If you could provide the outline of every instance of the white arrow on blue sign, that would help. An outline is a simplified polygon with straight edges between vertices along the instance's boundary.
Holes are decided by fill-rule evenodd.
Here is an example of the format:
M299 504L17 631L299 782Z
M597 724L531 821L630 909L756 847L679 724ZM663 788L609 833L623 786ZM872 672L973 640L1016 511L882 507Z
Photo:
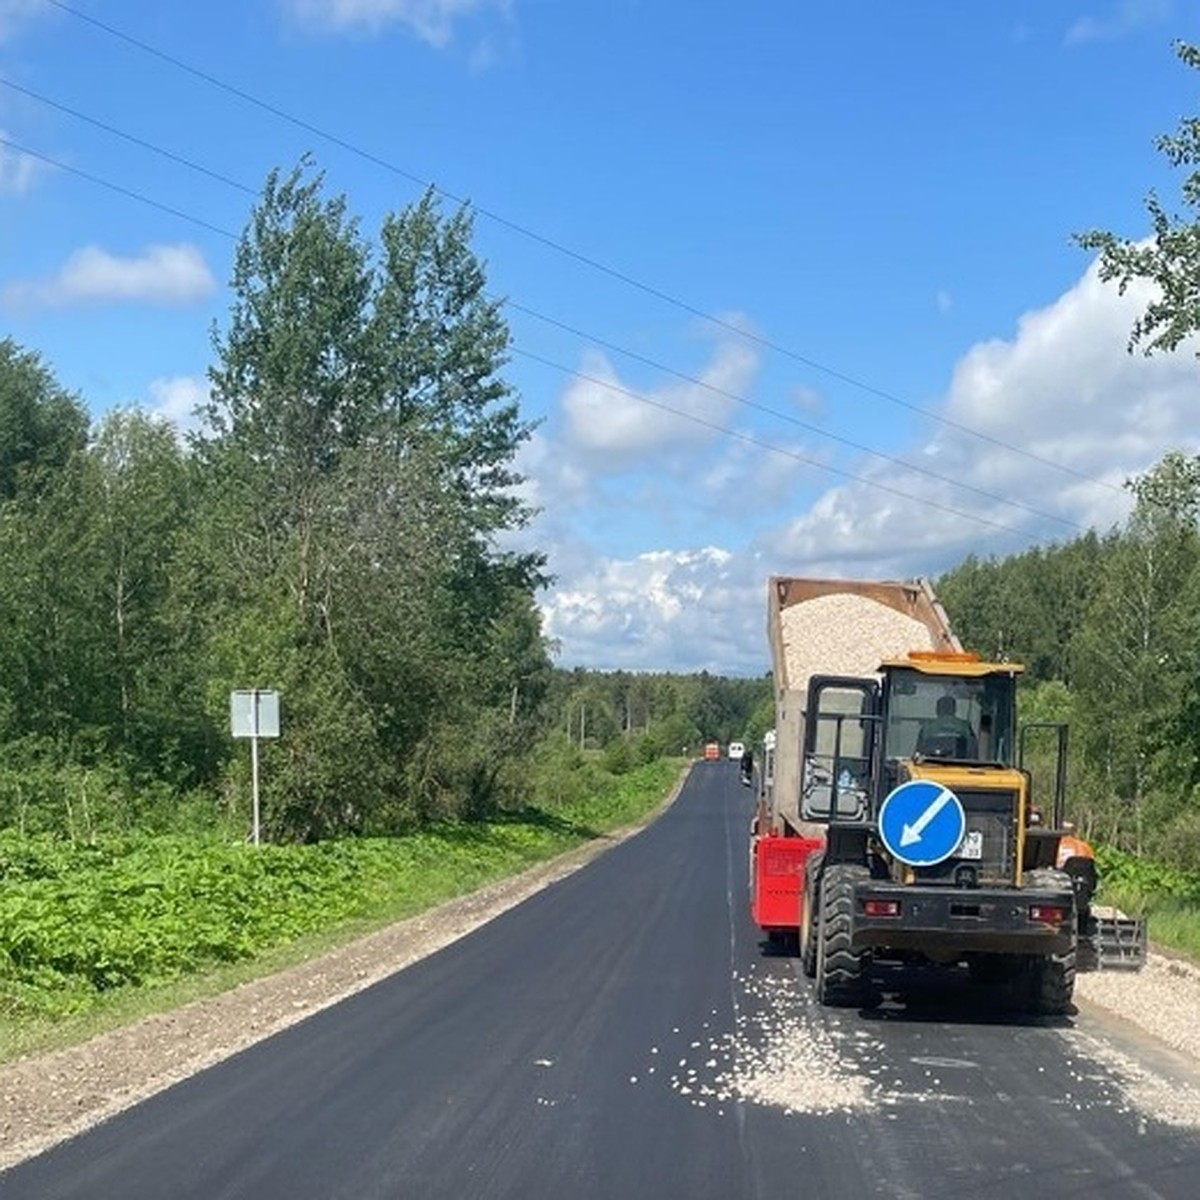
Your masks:
M950 857L962 842L966 826L965 814L961 802L951 790L932 780L915 780L900 785L887 795L881 807L879 817L879 832L884 845L896 859L913 866L932 866Z

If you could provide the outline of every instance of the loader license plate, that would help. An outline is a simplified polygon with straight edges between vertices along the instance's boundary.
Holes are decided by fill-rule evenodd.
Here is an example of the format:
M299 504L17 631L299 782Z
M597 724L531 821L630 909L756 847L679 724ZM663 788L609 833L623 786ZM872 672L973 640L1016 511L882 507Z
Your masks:
M983 835L981 830L969 830L965 834L957 855L963 859L981 860L983 852Z

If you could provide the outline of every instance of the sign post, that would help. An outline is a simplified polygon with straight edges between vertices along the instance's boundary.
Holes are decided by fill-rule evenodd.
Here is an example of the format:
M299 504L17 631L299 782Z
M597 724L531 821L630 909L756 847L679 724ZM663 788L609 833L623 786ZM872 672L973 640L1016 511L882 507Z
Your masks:
M252 781L252 805L253 817L252 838L254 846L260 845L260 815L258 742L260 738L277 738L279 734L279 700L277 691L264 689L234 690L230 698L231 724L233 738L249 738L251 743Z

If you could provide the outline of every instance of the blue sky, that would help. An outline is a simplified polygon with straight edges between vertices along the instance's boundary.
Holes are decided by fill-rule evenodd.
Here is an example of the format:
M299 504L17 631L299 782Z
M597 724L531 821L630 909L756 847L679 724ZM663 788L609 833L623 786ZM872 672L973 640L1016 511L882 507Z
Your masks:
M562 665L753 674L766 670L766 580L774 573L896 578L940 573L969 553L1002 555L1119 522L1128 510L1122 483L1174 448L1200 453L1195 346L1152 359L1125 353L1127 334L1149 293L1103 285L1071 234L1096 226L1142 238L1150 189L1178 210L1179 180L1153 142L1199 108L1200 78L1174 57L1173 40L1200 42L1200 8L1180 0L1021 0L990 4L932 0L738 4L704 0L216 0L191 6L150 0L0 0L0 331L37 352L95 413L136 404L183 423L206 387L211 327L227 319L233 248L266 173L310 153L369 233L433 182L448 199L469 199L492 291L507 298L515 350L507 374L539 429L520 459L541 514L523 541L547 551L557 581L542 599Z

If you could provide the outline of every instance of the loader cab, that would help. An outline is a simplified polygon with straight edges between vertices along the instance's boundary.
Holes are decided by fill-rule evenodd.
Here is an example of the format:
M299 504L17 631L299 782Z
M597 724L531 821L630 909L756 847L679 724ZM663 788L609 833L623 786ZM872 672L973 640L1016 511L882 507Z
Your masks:
M920 764L924 775L941 766L963 769L1011 768L1018 764L1016 729L1016 682L1021 666L981 662L975 654L916 651L902 659L884 661L878 677L815 676L810 680L805 713L801 814L806 821L868 821L883 798Z
M986 664L969 654L914 656L902 661L883 663L882 710L884 714L884 761L943 759L956 762L1013 766L1016 758L1016 680L1021 668L1012 664Z

